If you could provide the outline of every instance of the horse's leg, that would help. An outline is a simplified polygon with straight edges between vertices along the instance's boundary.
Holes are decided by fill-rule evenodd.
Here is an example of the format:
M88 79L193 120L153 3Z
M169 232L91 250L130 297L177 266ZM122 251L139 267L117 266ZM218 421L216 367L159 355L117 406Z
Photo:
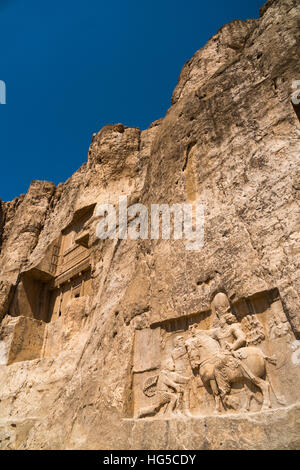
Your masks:
M266 380L265 378L264 383L266 384L267 388L266 395L267 393L267 403L265 407L265 409L273 407L271 405L271 398L270 391L271 389L270 384L267 378ZM262 407L263 408L264 406L264 402Z
M222 411L221 400L218 388L215 379L211 379L213 380L210 380L210 386L212 390L215 401L216 407L216 412L220 413Z
M263 402L261 410L265 410L271 408L270 395L270 386L267 380L265 380L257 378L256 381L258 383L254 383L261 389L263 396Z
M245 406L244 405L243 410L248 411L250 411L250 408L252 400L253 399L258 403L261 405L262 405L263 401L256 396L253 392L249 390L249 393L247 393L247 400Z
M252 381L261 391L263 396L263 400L262 409L263 410L270 408L271 408L270 395L270 386L268 381L260 378L252 374L247 374L249 373L245 371L241 371L243 372L243 376L246 377Z
M251 401L253 397L253 394L250 390L248 394L247 392L246 400L247 400L245 405L244 410L249 411L250 411Z

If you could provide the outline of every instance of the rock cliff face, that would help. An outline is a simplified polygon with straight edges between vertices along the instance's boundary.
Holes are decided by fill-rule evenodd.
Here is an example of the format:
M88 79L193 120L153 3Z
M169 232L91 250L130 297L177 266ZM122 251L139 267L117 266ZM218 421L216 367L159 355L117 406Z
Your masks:
M27 193L10 202L0 202L0 449L70 449L241 448L245 449L300 448L300 376L299 241L300 135L299 108L291 101L293 81L300 79L300 10L298 0L270 0L262 7L260 19L233 22L225 26L184 66L167 115L144 131L120 125L109 125L93 136L87 162L66 182L57 186L48 182L33 181ZM127 204L203 204L205 212L204 247L188 252L183 240L100 240L96 234L100 204L119 205L119 197L127 195ZM215 342L210 355L200 356L208 337ZM212 414L218 399L221 407L219 416ZM271 403L267 403L265 387L271 390ZM235 352L230 353L224 337ZM212 367L204 370L208 358Z

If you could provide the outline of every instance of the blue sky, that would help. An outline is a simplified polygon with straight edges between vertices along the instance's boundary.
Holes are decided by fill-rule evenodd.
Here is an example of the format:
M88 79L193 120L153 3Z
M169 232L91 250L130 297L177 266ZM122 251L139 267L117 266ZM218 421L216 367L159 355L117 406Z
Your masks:
M178 76L183 65L223 25L234 19L258 18L263 0L151 0L116 0L112 1L92 0L0 0L0 42L1 46L0 79L5 81L7 89L7 105L0 105L0 199L10 200L27 190L31 180L35 179L52 181L56 183L64 181L86 161L92 134L99 131L104 124L121 122L126 125L147 128L151 122L162 117L170 106L171 94L176 85Z

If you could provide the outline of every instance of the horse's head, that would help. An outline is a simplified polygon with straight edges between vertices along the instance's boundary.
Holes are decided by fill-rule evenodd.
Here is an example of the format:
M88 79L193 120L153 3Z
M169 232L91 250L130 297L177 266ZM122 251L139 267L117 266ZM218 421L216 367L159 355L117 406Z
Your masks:
M197 330L197 333L192 336L186 343L189 354L192 367L194 370L198 366L204 361L209 358L220 350L220 346L218 342L212 338L203 330Z
M197 336L196 336L199 347L207 350L215 352L219 350L221 348L220 347L219 343L203 330L200 330L197 334Z

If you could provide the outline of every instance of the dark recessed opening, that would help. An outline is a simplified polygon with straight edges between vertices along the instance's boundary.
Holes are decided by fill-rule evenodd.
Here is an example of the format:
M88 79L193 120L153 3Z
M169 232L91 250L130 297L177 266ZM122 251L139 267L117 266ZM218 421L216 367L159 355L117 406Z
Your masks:
M300 121L300 103L298 104L294 104L293 102L293 107L299 121Z

